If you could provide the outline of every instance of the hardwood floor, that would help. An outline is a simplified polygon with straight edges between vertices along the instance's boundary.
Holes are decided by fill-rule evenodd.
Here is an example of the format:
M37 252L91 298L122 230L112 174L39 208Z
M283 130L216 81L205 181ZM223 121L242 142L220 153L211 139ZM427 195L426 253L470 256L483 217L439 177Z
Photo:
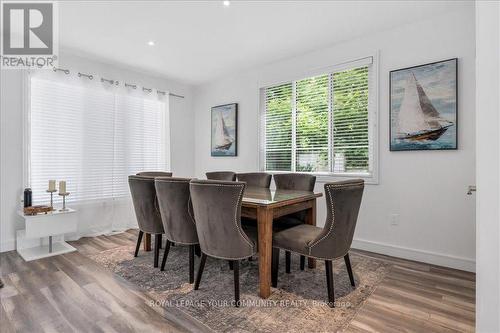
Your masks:
M85 256L118 246L135 244L137 231L131 230L122 234L85 238L71 243L79 251L63 255L30 262L26 262L14 251L0 254L0 268L5 287L0 290L1 305L0 310L1 332L67 332L71 331L86 332L209 332L208 328L196 320L173 308L149 307L151 298L132 284L101 267ZM355 251L359 254L387 261L392 264L391 272L362 306L347 328L347 332L474 332L475 318L475 274L361 251Z
M356 252L394 263L391 271L364 304L349 325L348 332L446 332L473 332L475 328L475 274L406 260L360 251Z
M0 291L1 303L0 312L1 332L129 332L187 332L191 331L206 332L211 331L194 319L186 316L183 312L173 309L168 312L160 307L152 307L148 305L151 300L148 296L132 284L100 267L85 256L106 249L135 242L135 231L111 236L103 236L92 238L84 238L71 244L78 248L78 252L42 259L36 261L26 262L14 251L0 254L1 277L5 285Z

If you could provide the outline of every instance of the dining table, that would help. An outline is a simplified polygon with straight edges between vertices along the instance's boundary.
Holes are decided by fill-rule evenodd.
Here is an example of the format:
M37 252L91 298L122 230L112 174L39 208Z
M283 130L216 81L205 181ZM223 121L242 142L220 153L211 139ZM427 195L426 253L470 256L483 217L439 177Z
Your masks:
M249 186L245 188L242 200L241 216L255 221L257 226L257 235L259 266L259 294L261 298L268 298L271 293L271 273L272 251L273 225L273 220L283 216L302 211L306 211L305 218L305 223L312 225L316 225L316 199L322 196L321 192L273 189ZM149 234L145 234L144 250L151 251L151 239ZM308 258L308 268L316 268L315 259Z
M271 272L272 250L273 226L273 220L283 216L302 211L306 211L305 218L305 223L312 225L316 225L316 202L317 198L322 196L321 192L316 193L311 191L285 190L272 190L268 188L256 187L247 187L243 193L241 215L242 216L256 221L258 237L257 238L258 245L259 271L259 294L261 298L268 298L271 293ZM315 268L316 264L315 259L308 258L308 268Z

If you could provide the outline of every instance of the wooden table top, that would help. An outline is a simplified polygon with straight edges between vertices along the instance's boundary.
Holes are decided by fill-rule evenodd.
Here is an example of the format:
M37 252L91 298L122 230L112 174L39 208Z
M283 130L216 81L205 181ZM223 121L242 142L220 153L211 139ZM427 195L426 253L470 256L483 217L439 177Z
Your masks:
M312 191L283 190L272 190L267 188L253 187L247 187L243 195L242 205L248 207L264 206L271 207L278 207L317 198L322 196L322 193L316 193Z

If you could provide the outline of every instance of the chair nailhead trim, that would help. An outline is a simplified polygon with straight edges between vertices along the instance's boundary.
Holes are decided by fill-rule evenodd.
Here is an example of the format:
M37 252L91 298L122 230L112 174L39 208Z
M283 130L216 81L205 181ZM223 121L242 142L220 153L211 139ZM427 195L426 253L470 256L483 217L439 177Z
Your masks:
M361 186L364 186L364 182L352 182L354 183L334 184L326 185L325 187L328 193L328 194L330 201L330 205L331 213L332 217L330 227L327 234L326 233L323 237L316 241L313 241L310 246L307 253L311 254L313 247L315 246L328 237L329 237L333 229L335 222L334 205L334 201L332 197L332 189L335 190L335 189L344 188L348 187L353 188Z
M227 184L215 184L211 183L211 184L193 182L192 184L196 186L202 185L203 186L207 186L228 187L240 187L240 191L238 197L236 208L237 208L240 203L241 203L243 195L244 185L238 184L233 185ZM237 220L238 220L237 213L237 209L235 209L234 223L239 234L252 249L253 250L254 249L254 245L246 235L241 229L238 225ZM242 258L246 258L248 257L244 257ZM233 259L237 259L239 258L235 258Z
M247 259L257 253L255 252L253 252L252 255L241 257L226 257L210 255L205 253L207 256L218 259L227 260L240 260ZM204 253L203 251L202 249L202 253Z
M173 243L181 245L199 245L199 242L191 243L193 242L184 242L174 241L170 239L167 236L166 238L167 240Z

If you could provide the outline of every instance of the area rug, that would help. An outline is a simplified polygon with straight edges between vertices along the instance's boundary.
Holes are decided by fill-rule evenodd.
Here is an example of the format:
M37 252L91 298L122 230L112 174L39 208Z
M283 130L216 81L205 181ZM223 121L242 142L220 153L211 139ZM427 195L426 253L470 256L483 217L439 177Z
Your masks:
M166 266L163 272L158 268L153 268L153 253L141 251L137 258L133 258L134 246L122 246L90 256L90 258L118 275L144 289L155 301L150 302L152 306L175 307L192 316L217 332L330 332L341 331L346 328L364 302L389 271L391 266L383 261L357 254L351 254L351 262L355 276L356 288L351 287L346 269L342 259L334 261L334 281L336 308L329 308L326 303L327 298L326 281L323 261L318 261L317 268L300 271L298 255L292 255L291 273L286 275L284 255L280 259L280 266L278 288L272 288L272 295L265 301L258 296L258 260L242 261L240 265L240 281L241 305L238 309L233 305L234 298L233 275L226 261L208 258L204 270L199 290L193 290L193 285L188 283L188 248L184 246L171 247ZM199 258L195 257L195 273L198 268Z

